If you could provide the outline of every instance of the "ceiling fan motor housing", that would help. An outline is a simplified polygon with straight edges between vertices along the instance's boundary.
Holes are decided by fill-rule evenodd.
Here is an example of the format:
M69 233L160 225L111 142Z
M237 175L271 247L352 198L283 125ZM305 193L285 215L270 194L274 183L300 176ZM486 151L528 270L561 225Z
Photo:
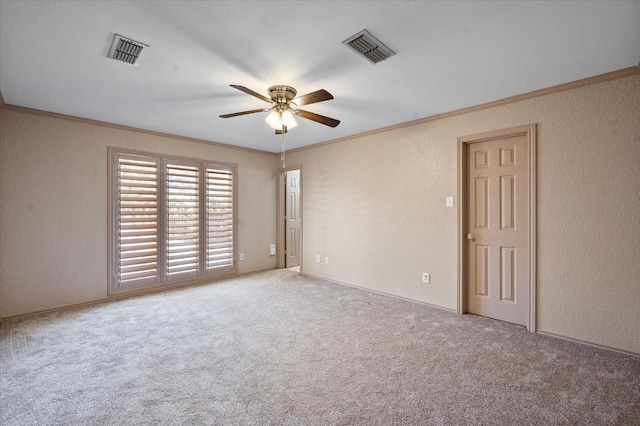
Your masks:
M296 97L297 91L293 87L285 85L276 85L269 87L268 91L271 99L275 103L282 109L286 109L289 103Z

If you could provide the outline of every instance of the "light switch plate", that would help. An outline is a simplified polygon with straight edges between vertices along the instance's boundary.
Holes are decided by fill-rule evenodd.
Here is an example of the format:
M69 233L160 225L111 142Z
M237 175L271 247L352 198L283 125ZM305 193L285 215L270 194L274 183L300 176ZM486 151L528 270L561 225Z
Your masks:
M446 207L450 208L454 207L454 197L450 196L449 196L447 197L446 198Z

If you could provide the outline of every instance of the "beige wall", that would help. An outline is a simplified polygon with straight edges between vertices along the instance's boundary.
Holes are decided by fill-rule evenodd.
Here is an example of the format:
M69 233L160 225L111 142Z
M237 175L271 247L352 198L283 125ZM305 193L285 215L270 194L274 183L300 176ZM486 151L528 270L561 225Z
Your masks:
M470 113L290 153L286 156L288 164L303 164L304 273L417 300L454 310L456 306L457 261L456 208L445 208L445 197L457 195L457 137L530 123L538 123L538 279L537 330L640 354L640 184L640 76L629 77ZM431 285L421 284L421 272L431 272ZM321 264L314 261L317 254L323 256Z
M238 165L239 214L238 241L239 252L245 253L245 260L239 263L239 273L275 267L275 256L269 256L269 243L275 243L275 186L277 159L274 155L229 148L32 114L0 108L0 318L103 299L107 296L107 147L111 146L164 154L234 163Z
M445 208L445 196L456 196L456 144L459 136L532 123L538 123L538 330L640 354L640 182L640 75L447 118L287 154L287 165L303 165L304 273L455 309L457 277L456 209ZM0 317L106 298L107 251L107 146L218 160L239 164L239 248L248 258L239 264L241 272L275 267L275 258L268 255L268 244L275 241L275 181L278 157L0 109ZM421 272L431 272L431 285L421 284ZM315 254L323 256L323 263L315 263Z

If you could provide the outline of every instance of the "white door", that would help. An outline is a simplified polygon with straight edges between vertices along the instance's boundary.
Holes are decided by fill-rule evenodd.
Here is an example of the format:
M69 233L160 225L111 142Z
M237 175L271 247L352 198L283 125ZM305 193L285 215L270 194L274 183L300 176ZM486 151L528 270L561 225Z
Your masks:
M468 312L522 325L528 325L530 287L529 278L529 201L528 140L526 134L467 144L467 229L466 234L467 242Z
M290 170L285 173L285 205L286 203L285 214L286 231L285 240L285 267L289 267L300 266L301 248L301 226L300 203L300 170Z

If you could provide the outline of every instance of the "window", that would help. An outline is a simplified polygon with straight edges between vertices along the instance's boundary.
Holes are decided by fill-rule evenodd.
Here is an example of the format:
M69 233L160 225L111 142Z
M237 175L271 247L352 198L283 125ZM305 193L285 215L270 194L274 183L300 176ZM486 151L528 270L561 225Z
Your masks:
M236 272L235 247L235 166L125 151L110 150L110 243L110 261L109 294L116 294L151 287L175 285Z

